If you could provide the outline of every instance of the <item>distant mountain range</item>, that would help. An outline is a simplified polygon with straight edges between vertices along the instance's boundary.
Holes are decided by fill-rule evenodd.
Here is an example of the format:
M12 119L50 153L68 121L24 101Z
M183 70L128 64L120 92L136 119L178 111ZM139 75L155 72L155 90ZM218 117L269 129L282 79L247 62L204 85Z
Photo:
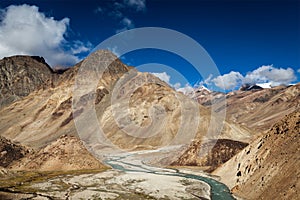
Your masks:
M267 130L276 122L286 115L292 112L296 109L300 108L300 83L287 86L280 86L269 88L263 88L256 85L249 85L249 84L242 86L239 90L230 92L226 94L225 93L215 92L202 87L195 89L195 95L190 97L197 101L201 104L209 108L213 105L216 113L226 111L227 120L243 125L253 131L259 132ZM226 103L226 107L222 104L218 103L225 99Z

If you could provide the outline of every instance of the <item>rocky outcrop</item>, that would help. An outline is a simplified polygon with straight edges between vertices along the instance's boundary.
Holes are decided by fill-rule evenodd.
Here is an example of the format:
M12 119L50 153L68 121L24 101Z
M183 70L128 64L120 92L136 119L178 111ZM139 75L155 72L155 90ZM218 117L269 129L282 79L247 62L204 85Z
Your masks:
M50 69L49 70L53 77L51 86L42 88L41 90L35 89L26 96L11 104L5 106L1 109L0 122L0 133L7 138L19 142L32 148L37 149L44 147L62 135L77 135L76 129L73 121L74 117L79 116L83 110L79 109L73 113L72 108L72 95L75 78L82 63L81 62L60 74L56 73L52 73ZM128 71L127 67L120 60L116 59L108 68L105 72L103 78L99 82L99 86L93 94L86 94L82 96L82 102L86 102L87 99L91 97L95 97L95 104L102 109L106 108L107 104L102 104L109 96L112 89L111 88L118 79L123 74ZM24 57L16 57L21 60L24 59L34 60L32 58ZM42 74L34 73L30 76L35 76L39 77ZM105 53L109 55L112 53L105 51L100 51L101 53ZM20 70L22 71L24 67L24 65L20 65ZM18 70L11 72L17 74Z
M249 144L245 143L226 139L220 139L215 141L213 140L202 143L200 140L193 141L190 145L180 157L177 161L173 162L172 165L178 166L195 166L206 167L206 171L211 172L219 166L227 161L239 152Z
M239 90L244 91L258 90L262 90L263 88L255 84L245 84L241 86Z
M58 139L40 150L35 152L32 152L23 158L18 162L13 163L10 168L14 170L36 170L43 171L72 170L93 169L97 169L102 168L105 166L93 156L85 147L82 141L78 138L73 136L69 136L63 135Z
M44 88L51 86L54 72L42 57L34 56L12 56L14 57L3 58L0 62L0 107L7 105L27 95L36 90Z
M19 144L16 144L5 138L1 136L0 137L0 167L7 167L12 163L15 161L18 161L25 156L25 155L29 153L29 150L25 147Z
M227 184L235 194L246 199L296 199L299 197L300 185L300 172L299 168L300 164L300 156L299 152L300 148L300 110L298 109L285 117L273 126L270 130L258 138L242 151L235 156L212 173L221 177L221 181Z

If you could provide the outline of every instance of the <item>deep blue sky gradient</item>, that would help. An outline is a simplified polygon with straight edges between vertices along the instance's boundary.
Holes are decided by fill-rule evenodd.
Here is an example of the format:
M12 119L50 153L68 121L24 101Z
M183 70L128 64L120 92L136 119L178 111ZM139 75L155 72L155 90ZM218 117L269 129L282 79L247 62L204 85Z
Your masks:
M227 73L233 70L245 74L263 65L273 64L274 67L293 68L299 79L299 73L296 72L300 67L300 0L294 0L260 0L242 0L238 1L228 0L148 0L146 4L147 8L143 13L128 9L125 14L134 21L136 27L145 27L149 26L169 28L186 34L200 43L212 57L219 69L221 74ZM105 13L95 13L94 10L99 6L107 10L113 10L112 1L94 0L30 0L26 1L6 0L0 0L0 7L4 8L10 5L26 4L39 6L41 12L58 20L66 17L70 18L70 25L66 39L73 40L89 41L94 46L113 35L120 26L119 20ZM149 50L142 52L134 52L125 56L124 62L135 66L150 62L156 62L169 65L187 76L191 85L200 79L191 68L188 63L167 53ZM159 69L154 69L150 71L159 71Z

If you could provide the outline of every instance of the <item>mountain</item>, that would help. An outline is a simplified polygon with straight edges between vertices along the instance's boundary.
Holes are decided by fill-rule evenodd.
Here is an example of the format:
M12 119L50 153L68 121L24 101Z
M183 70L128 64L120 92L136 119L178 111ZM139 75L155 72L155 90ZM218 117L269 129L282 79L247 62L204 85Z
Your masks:
M300 148L300 111L298 108L297 110L286 116L281 120L273 125L272 128L252 142L251 144L220 167L213 172L213 174L220 176L222 181L228 185L236 195L246 199L298 199L300 195L299 193L300 189L300 156L299 152Z
M12 163L8 168L15 170L28 170L51 171L57 171L61 170L63 171L72 170L93 169L97 169L104 168L104 165L91 154L84 146L83 142L78 138L73 136L69 136L63 135L55 141L43 148L38 151L33 151L22 158L17 162Z
M213 108L216 113L226 112L227 121L236 123L245 127L246 127L254 133L259 133L268 130L270 127L284 116L292 112L300 106L300 83L290 86L279 86L265 89L252 85L244 86L239 90L227 93L212 92L199 95L196 99L199 103L209 108ZM223 102L224 98L226 102L226 107Z
M0 137L0 167L7 167L15 161L18 161L24 157L29 153L29 149L19 144L16 144L9 140L1 136Z
M258 85L254 84L245 84L241 86L240 89L242 91L259 90L262 90L263 88Z
M149 73L143 73L122 63L115 55L105 50L99 50L69 69L51 69L42 57L26 56L14 56L0 60L0 172L2 184L6 182L5 176L9 173L11 178L18 174L17 178L10 182L7 187L15 186L17 181L24 171L30 171L25 183L31 182L30 173L34 170L37 178L42 171L60 171L106 169L101 156L104 152L109 155L115 153L115 148L127 151L144 150L153 150L153 159L148 162L159 165L188 166L197 166L220 177L221 181L227 184L235 194L247 199L271 199L278 195L282 198L297 198L299 189L299 135L300 83L289 87L281 86L265 89L252 85L227 94L211 91L204 87L198 88L188 96L176 91L163 81ZM161 153L154 149L171 145L174 151ZM97 72L104 70L101 78L97 78ZM90 80L94 80L94 87L90 90ZM111 61L107 69L103 70L108 62ZM226 121L221 117L226 113ZM104 134L99 136L100 128ZM156 153L166 154L160 157ZM225 99L227 104L221 104Z
M203 170L210 172L217 168L219 166L227 161L247 146L249 144L241 142L232 140L224 139L220 139L215 141L213 140L203 143L199 140L195 140L190 144L188 148L184 150L180 157L171 164L177 166L195 166L204 167Z
M14 57L4 58L0 62L0 108L28 95L32 92L49 86L51 85L52 81L53 70L49 66L42 57L34 56L12 56Z
M114 55L108 51L101 50L94 53L84 60L73 67L59 72L49 69L42 59L36 60L35 57L21 56L5 58L5 63L14 63L9 67L19 69L10 71L10 77L16 77L22 69L22 62L28 77L34 76L34 80L44 80L46 81L29 82L34 86L28 87L26 84L20 88L32 88L30 92L19 95L16 100L2 105L0 119L0 132L3 137L26 146L38 153L23 159L19 167L26 169L46 169L44 162L48 164L48 160L60 160L61 154L54 154L57 158L43 157L46 148L64 135L80 137L86 147L93 150L94 155L108 150L105 144L101 146L93 130L97 130L99 122L106 138L117 147L125 150L146 149L153 149L170 144L190 144L190 138L200 140L205 139L205 141L220 139L249 141L250 131L234 123L225 122L221 124L221 118L213 113L208 109L175 90L161 80L149 73L142 73L125 65ZM103 56L113 61L106 70L97 85L95 91L84 91L78 99L73 99L73 92L76 76L83 64L103 68L98 59ZM85 114L87 107L84 106L89 102L94 105L98 122L94 124L88 123L91 119L89 113ZM78 135L74 121L74 119L81 119L87 127ZM6 80L9 90L17 91L18 87L14 84L14 79L10 78ZM46 160L35 166L28 164L31 159L35 160L42 159ZM216 136L215 132L219 131L220 126L210 126L211 123L217 123L224 126L220 135ZM86 77L93 77L93 70L87 72ZM182 123L181 114L184 114L184 123ZM6 65L1 65L1 68L6 68ZM75 104L72 110L72 100ZM42 73L36 73L39 69ZM195 113L201 114L195 117ZM145 82L146 84L138 85Z
M44 70L48 70L51 84L44 83L44 85L36 84L32 81L32 88L39 88L34 90L27 95L23 96L16 102L9 104L1 109L0 124L1 135L14 141L16 141L35 149L43 147L51 143L62 135L77 135L73 121L72 108L72 93L75 76L81 64L80 63L61 74L55 72L48 69L44 63L39 62L36 66L36 61L31 57L25 57L26 65L22 68L30 68L32 72L38 71L34 68L40 69L42 65ZM117 62L112 64L104 78L101 80L102 84L108 85L119 77L118 72L111 71L116 69L123 70L123 74L128 68L119 61L115 61ZM37 80L41 80L44 75L40 73L34 73L29 76L35 76ZM7 62L11 59L13 60L18 59L18 63L22 63L23 57L17 57L6 58ZM105 95L105 87L102 91L98 90L98 95ZM13 79L9 79L7 85L12 85ZM12 73L20 73L17 71L12 71ZM17 76L13 74L10 76L14 77ZM14 91L17 88L10 88ZM17 68L22 66L13 66Z

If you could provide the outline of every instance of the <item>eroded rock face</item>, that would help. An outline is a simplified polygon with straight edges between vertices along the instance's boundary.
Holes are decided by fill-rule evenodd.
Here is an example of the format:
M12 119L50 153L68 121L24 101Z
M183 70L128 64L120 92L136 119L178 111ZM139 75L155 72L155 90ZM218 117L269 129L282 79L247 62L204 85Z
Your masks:
M18 162L10 166L11 169L18 170L39 170L44 171L67 170L97 169L105 167L96 158L92 156L85 147L80 139L74 136L69 136L63 135L58 139L40 150L35 152L32 152L23 158Z
M299 109L285 117L274 125L270 130L254 141L247 147L219 168L213 173L221 177L221 180L229 186L235 194L246 199L296 199L299 197L300 185L300 172L299 168L300 164L300 156L299 152L300 148L300 111Z
M38 89L45 88L51 85L53 77L53 71L45 61L42 57L32 56L12 56L14 57L5 58L0 61L0 108L23 97Z
M227 94L203 90L198 90L195 97L199 103L211 109L214 104L214 110L218 113L226 111L227 120L240 124L250 129L254 134L266 131L275 123L284 116L292 112L300 106L300 83L292 86L280 86L272 88L263 89L254 87L250 90L246 89L231 92ZM218 103L226 98L226 106L222 103Z
M28 148L27 150L24 146L17 144L16 144L5 138L1 136L0 137L0 167L7 167L12 163L15 161L17 161L24 157L25 155L29 153Z
M213 140L202 143L199 139L192 142L185 152L180 156L178 160L172 163L172 165L191 166L195 166L208 167L207 171L212 171L219 166L227 161L239 152L249 144L246 143L225 139L220 139L216 141Z
M53 72L43 62L39 62L31 57L25 56L17 56L1 60L2 63L11 62L11 60L18 60L19 63L17 69L13 69L11 63L10 77L17 77L20 70L27 74L33 73L29 76L35 76L34 80L39 80L40 82L29 82L30 87L29 94L25 93L19 94L18 99L12 99L16 102L9 101L9 97L16 97L14 88L11 93L1 93L3 102L7 104L1 108L0 123L0 134L5 137L18 142L35 149L38 149L47 145L62 135L77 135L76 128L74 125L73 119L78 116L83 112L83 107L73 112L72 107L74 81L82 62L63 72ZM108 68L99 82L99 86L94 93L89 96L96 97L94 102L98 107L105 108L107 105L102 104L111 91L111 87L117 79L128 70L126 66L120 60L116 59ZM3 88L7 91L11 90L13 79L4 81ZM82 102L86 103L87 99L84 98L90 94L87 94L82 96ZM31 64L30 69L23 64L30 61ZM104 51L99 51L109 55L112 54ZM46 80L45 77L49 78L49 85ZM21 86L27 87L27 84Z

